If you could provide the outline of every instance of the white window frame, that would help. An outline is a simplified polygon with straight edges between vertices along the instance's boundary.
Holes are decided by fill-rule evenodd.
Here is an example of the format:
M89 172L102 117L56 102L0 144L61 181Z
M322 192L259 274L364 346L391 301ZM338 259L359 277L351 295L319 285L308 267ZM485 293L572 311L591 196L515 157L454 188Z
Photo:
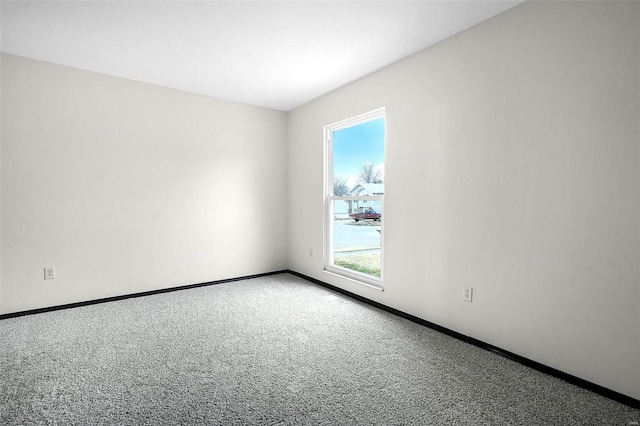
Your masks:
M382 212L385 213L384 195L358 196L339 196L333 195L334 176L333 171L333 147L332 138L333 132L382 118L385 118L385 163L386 161L386 138L387 126L385 109L384 107L324 126L324 174L325 178L324 187L324 270L329 273L335 274L355 281L382 290L384 281L384 219L380 221L380 249L381 261L379 278L352 270L333 264L333 240L334 202L338 200L346 201L351 200L379 200L382 206Z

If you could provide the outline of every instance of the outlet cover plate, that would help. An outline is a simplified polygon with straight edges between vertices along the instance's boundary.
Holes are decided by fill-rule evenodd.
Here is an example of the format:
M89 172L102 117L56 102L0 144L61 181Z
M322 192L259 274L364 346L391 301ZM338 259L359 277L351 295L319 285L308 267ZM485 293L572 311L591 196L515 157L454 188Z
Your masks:
M44 279L46 280L55 279L55 267L45 267L44 270Z
M464 286L463 289L463 300L468 302L472 302L473 292L473 288L469 286Z

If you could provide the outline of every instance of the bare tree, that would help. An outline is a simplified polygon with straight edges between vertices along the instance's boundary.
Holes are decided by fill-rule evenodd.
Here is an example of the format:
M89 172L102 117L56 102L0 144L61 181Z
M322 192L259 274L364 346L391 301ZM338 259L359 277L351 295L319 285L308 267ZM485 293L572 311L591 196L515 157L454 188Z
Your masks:
M349 193L349 189L348 187L345 179L340 177L338 177L334 179L333 190L333 194L337 196L343 196L348 194Z
M379 183L383 183L383 177L381 171L375 167L373 163L365 163L360 167L359 180L360 183L373 183L377 184Z

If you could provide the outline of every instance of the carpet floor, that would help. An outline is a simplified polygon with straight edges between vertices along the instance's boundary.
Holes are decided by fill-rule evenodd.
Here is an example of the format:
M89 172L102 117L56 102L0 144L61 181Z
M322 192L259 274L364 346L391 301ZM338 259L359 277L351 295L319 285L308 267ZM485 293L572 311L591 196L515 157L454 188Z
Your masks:
M180 424L243 425L608 425L625 426L640 421L639 411L407 320L329 290L287 273L259 278L8 319L0 320L0 424L5 425L45 424L110 425Z

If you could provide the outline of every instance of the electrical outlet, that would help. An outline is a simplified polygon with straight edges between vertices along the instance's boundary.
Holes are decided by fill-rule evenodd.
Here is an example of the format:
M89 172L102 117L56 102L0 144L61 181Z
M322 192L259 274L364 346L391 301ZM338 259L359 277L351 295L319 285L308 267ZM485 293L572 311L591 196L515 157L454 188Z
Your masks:
M472 302L473 290L473 288L469 286L464 286L463 289L463 300L468 302Z
M44 279L46 280L55 279L55 267L45 267L44 270Z
M311 249L309 249L309 256L312 257L313 257L313 250Z

